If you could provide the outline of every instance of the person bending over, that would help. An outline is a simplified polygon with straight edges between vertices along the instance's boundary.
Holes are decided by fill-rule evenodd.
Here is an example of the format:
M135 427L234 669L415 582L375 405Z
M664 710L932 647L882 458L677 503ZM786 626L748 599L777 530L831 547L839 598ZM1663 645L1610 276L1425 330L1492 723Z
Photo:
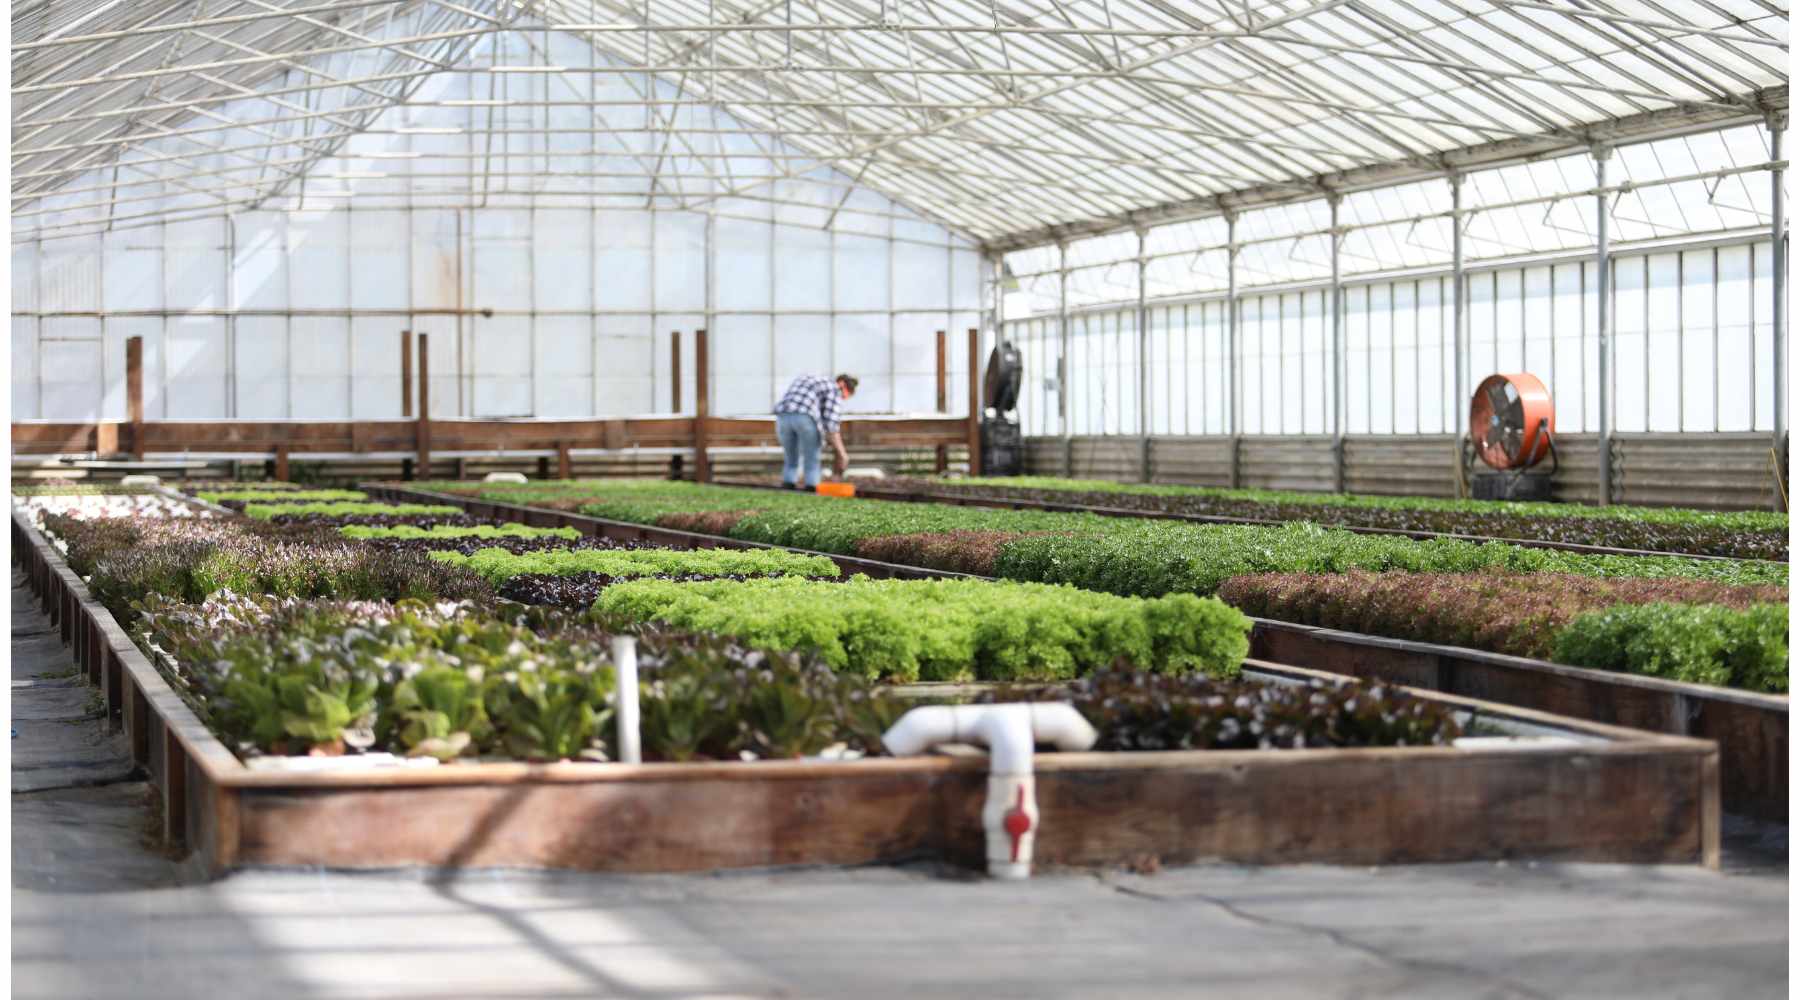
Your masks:
M854 395L859 381L854 376L839 373L832 381L816 375L801 375L792 381L775 407L777 435L784 451L783 486L794 489L814 489L819 483L821 439L828 441L834 450L834 475L840 479L847 468L848 457L840 436L840 402Z

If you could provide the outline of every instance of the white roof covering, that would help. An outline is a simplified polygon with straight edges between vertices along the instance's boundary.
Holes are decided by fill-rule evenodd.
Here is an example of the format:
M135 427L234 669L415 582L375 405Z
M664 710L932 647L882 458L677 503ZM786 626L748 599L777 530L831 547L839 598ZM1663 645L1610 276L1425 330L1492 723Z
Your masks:
M156 211L234 210L267 203L438 72L658 77L661 86L643 88L645 114L697 161L726 148L702 116L672 109L712 106L799 156L774 157L763 174L680 196L679 208L780 191L783 179L842 175L999 250L1319 195L1320 190L1415 182L1458 168L1566 153L1590 145L1756 120L1786 108L1787 5L1765 0L644 0L14 0L12 208L27 211L49 194L74 194L101 225L131 188L154 178L171 194ZM586 66L535 59L509 64L493 35L565 32L585 41ZM499 131L536 118L498 114L483 127ZM660 156L639 167L654 189Z

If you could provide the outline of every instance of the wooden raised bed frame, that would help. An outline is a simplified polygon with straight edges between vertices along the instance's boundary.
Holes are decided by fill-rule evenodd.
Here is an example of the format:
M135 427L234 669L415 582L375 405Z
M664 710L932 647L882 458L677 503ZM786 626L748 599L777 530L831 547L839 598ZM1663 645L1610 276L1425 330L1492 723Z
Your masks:
M104 694L109 725L121 729L164 800L165 833L197 852L204 869L215 874L250 865L533 867L626 872L679 871L794 864L855 864L934 856L979 865L984 846L979 816L986 787L984 759L978 755L856 761L622 765L498 763L411 770L300 774L249 770L211 734L20 510L14 508L14 551L88 677ZM1712 743L1580 722L1442 695L1421 694L1462 708L1598 738L1604 742L1508 749L1433 748L1040 755L1036 779L1043 826L1036 843L1040 866L1129 864L1150 857L1169 864L1211 859L1260 864L1440 862L1522 856L1600 861L1719 864L1719 754ZM1266 669L1296 677L1329 675L1269 664Z
M1406 685L1568 717L1716 741L1722 756L1724 809L1765 820L1787 820L1789 799L1788 734L1789 697L1571 666L1472 649L1353 633L1253 617L1251 656L1284 663L1303 663L1312 669ZM378 483L359 486L374 498L455 504L479 516L519 521L536 526L566 526L620 540L639 539L677 546L771 547L763 544L574 514ZM915 577L964 575L816 552L837 561L846 572Z

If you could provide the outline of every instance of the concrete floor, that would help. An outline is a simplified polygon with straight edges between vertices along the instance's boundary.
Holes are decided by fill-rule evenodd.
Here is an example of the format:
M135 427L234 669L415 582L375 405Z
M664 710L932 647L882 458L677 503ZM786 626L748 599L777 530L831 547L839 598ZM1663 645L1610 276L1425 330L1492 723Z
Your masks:
M910 997L924 994L985 997L1770 997L1787 995L1786 829L1738 827L1725 874L1680 867L1512 864L1348 868L1199 866L1146 875L1068 872L1008 885L933 866L629 877L509 872L351 874L319 871L253 871L206 883L148 842L151 802L116 740L105 738L63 647L15 581L13 600L12 990L15 997Z

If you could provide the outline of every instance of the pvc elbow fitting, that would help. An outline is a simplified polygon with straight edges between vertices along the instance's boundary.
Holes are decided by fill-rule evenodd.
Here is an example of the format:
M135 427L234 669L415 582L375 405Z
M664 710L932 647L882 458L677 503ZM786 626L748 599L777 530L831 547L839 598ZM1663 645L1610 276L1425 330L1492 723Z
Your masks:
M1033 771L1033 754L1036 743L1049 743L1064 751L1086 750L1094 744L1098 734L1072 706L1065 703L1015 703L996 705L926 706L908 711L883 737L884 746L896 756L917 755L945 743L972 742L989 748L989 790L983 813L989 874L995 878L1021 879L1029 876L1039 819Z

